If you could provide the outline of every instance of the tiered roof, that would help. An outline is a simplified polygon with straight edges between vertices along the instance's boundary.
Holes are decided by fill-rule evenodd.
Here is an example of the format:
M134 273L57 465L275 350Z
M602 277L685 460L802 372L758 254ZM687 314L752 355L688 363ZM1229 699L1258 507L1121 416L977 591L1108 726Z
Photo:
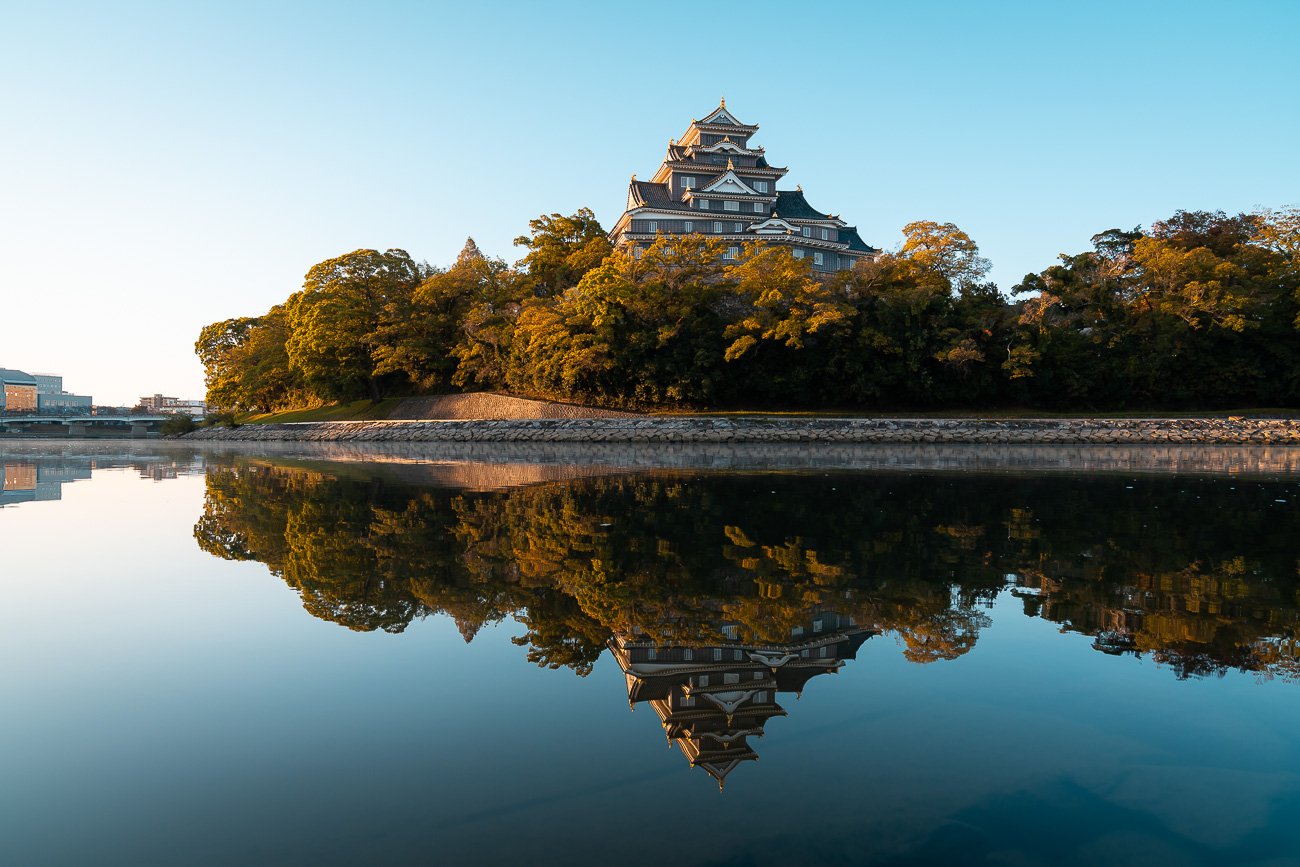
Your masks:
M634 229L632 219L653 221L693 214L703 222L686 231L708 231L709 222L720 221L727 227L718 236L741 243L758 239L831 253L829 268L846 267L858 258L880 252L864 242L857 230L835 215L821 212L809 205L801 189L790 191L773 189L789 169L771 166L762 147L750 147L749 139L759 127L743 123L727 108L725 99L702 120L693 120L681 138L670 141L664 160L649 181L638 181L634 175L629 185L626 211L609 234L614 243L648 244L664 226L641 223ZM740 209L722 207L715 201L741 203ZM678 222L669 230L683 230ZM819 251L817 268L822 268Z
M647 701L661 719L666 737L680 748L692 767L701 766L723 786L728 774L743 763L759 758L747 738L762 737L767 720L788 714L775 700L779 692L799 694L814 676L839 670L875 630L855 627L846 617L838 628L803 641L783 645L734 643L723 645L661 647L641 634L616 636L609 644L625 675L630 706Z

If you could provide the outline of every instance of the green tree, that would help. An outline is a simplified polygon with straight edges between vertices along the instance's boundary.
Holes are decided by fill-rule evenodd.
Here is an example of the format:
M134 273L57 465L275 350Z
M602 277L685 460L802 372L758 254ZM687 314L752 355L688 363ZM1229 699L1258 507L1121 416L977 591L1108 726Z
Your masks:
M470 237L454 264L447 270L432 269L413 291L398 293L388 301L384 313L384 324L376 331L374 355L377 374L402 374L423 391L446 391L453 383L453 375L462 359L456 348L462 343L473 344L462 353L472 359L482 358L484 368L495 359L482 350L476 352L478 331L473 335L466 333L465 325L472 318L481 318L509 306L515 278L502 260L485 257Z
M277 305L262 317L248 317L225 320L204 327L195 348L204 366L208 403L231 410L269 412L303 399L301 375L292 365L286 350L288 335L284 307Z
M582 208L573 215L563 216L557 213L540 216L529 223L530 233L516 238L514 244L530 251L515 265L526 274L523 288L527 295L554 296L578 284L586 272L597 266L613 251L605 232L590 209Z
M314 265L306 275L303 289L291 296L286 306L286 319L290 332L286 345L289 361L301 374L305 385L319 398L328 400L367 395L376 402L382 398L385 385L393 381L379 366L385 353L381 337L390 306L399 306L431 274L428 265L414 262L404 250L392 249L384 252L361 250Z

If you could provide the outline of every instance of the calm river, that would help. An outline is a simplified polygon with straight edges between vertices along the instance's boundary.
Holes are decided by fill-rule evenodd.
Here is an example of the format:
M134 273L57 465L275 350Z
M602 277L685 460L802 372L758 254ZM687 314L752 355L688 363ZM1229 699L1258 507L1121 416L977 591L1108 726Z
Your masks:
M1280 448L700 447L181 446L154 442L33 444L0 439L5 474L0 503L0 862L7 865L426 864L809 865L1297 865L1300 854L1300 450Z

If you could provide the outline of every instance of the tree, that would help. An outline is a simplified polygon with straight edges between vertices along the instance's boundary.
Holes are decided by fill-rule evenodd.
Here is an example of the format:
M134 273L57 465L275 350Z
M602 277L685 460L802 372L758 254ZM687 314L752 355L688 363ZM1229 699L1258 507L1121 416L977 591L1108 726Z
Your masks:
M808 260L795 258L788 249L756 243L746 244L735 264L727 272L728 279L734 283L736 293L748 309L745 315L727 326L725 336L733 341L727 348L725 357L729 362L739 359L762 341L770 340L781 343L791 349L801 349L808 335L844 325L853 309L838 298L831 287L815 279Z
M269 412L303 398L301 377L291 364L286 349L288 335L284 307L277 305L263 316L231 319L211 324L202 330L195 348L204 366L208 403L231 410Z
M901 250L901 256L912 264L918 272L948 281L950 290L956 291L979 284L992 266L989 260L979 255L978 245L952 222L941 224L930 221L916 221L906 225L903 230L906 239Z
M530 234L517 237L513 244L527 248L529 252L515 265L527 274L524 287L527 295L554 296L578 284L584 275L613 251L605 232L590 209L583 208L571 216L563 216L557 213L541 216L529 222Z
M305 385L321 399L337 399L367 394L374 402L382 399L386 370L380 370L378 356L382 356L380 336L390 305L399 305L432 273L428 265L414 262L404 250L391 249L383 253L373 250L361 250L314 265L306 275L303 290L292 295L285 307L290 334L285 346L291 363L301 373Z
M425 278L413 291L396 295L386 306L383 326L377 330L374 354L377 374L401 373L422 390L447 390L453 383L458 364L463 361L457 347L463 341L471 344L462 353L471 360L470 367L482 355L483 369L495 359L482 350L476 352L475 336L465 333L464 324L472 318L484 319L509 306L515 278L502 260L485 258L473 239L469 238L454 264L447 270L430 269ZM473 377L467 374L459 382Z

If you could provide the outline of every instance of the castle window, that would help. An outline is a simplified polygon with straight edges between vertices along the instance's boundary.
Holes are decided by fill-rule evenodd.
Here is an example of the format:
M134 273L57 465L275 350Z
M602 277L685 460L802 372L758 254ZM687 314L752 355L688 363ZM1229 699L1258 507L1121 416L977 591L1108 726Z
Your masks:
M830 647L826 646L821 646L819 656L823 658L829 656Z
M758 681L763 679L763 672L759 671L754 671L752 677L753 680Z
M734 232L740 233L744 231L744 224L738 222L734 224Z
M683 189L692 189L695 185L695 178L690 176L683 176L680 180L680 184Z
M723 224L720 222L714 222L713 227L713 232L716 234L721 234L723 231Z
M654 233L658 231L658 226L656 221L649 221L649 232Z
M768 700L768 695L766 690L756 692L753 697L753 701L756 703L766 703Z
M763 213L763 203L754 203L753 207L754 213Z
M693 223L690 221L684 221L684 231L689 233L693 231Z
M829 230L824 227L821 231L821 240L829 240Z
M724 673L724 685L735 684L739 684L739 673Z
M740 203L737 201L724 201L724 210L731 211L739 211Z
M814 252L814 264L819 266L823 264L823 254L820 252ZM816 631L820 631L820 626L819 623L816 627Z
M703 210L709 210L709 201L706 199L700 199L699 202L699 208Z
M709 675L700 675L697 679L697 685L700 687L707 687L709 684Z
M656 648L649 648L647 652L647 656L648 660L655 660L657 657L657 652Z
M805 226L802 229L802 233L803 237L811 237L811 227Z
M678 706L682 708L695 707L695 698L688 696L682 696L678 702Z
M722 650L719 648L713 648L713 657L714 661L721 661L722 655Z
M765 181L755 181L754 186L755 190L760 193L767 193L768 189L768 183Z
M802 259L804 256L804 252L800 249L794 249L793 254L794 258L798 259ZM801 635L803 631L801 627L796 627L796 631L793 632L794 635Z
M692 648L685 648L683 652L683 657L685 661L691 661L693 658L693 652Z
M733 260L737 257L738 253L738 247L733 246L728 248L724 258L729 260Z

